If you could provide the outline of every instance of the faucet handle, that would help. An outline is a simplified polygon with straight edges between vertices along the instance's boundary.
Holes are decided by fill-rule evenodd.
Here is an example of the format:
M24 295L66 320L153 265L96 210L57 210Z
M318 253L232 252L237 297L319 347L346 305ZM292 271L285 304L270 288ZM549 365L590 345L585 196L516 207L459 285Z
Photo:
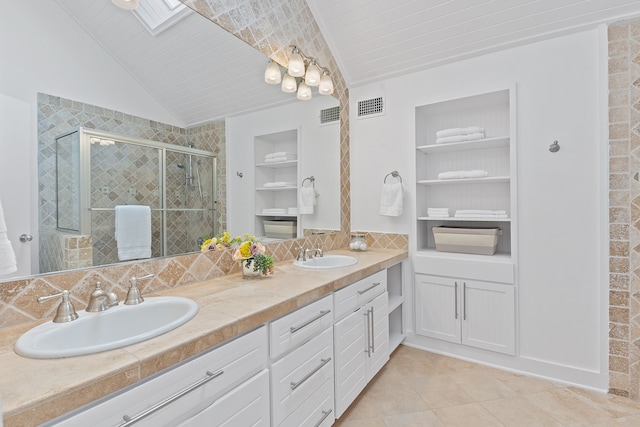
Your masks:
M323 257L323 252L322 245L320 244L318 244L317 248L315 250L315 256L318 257Z
M53 320L53 322L58 323L62 323L69 322L75 320L79 317L75 310L75 308L69 299L69 290L63 290L62 292L55 294L47 296L40 297L37 299L38 303L42 303L56 298L62 297L62 301L57 309L56 315Z
M124 304L127 305L136 305L145 302L137 286L137 280L145 280L153 278L155 276L152 274L148 274L148 275L136 278L135 276L130 279L131 286L127 294Z

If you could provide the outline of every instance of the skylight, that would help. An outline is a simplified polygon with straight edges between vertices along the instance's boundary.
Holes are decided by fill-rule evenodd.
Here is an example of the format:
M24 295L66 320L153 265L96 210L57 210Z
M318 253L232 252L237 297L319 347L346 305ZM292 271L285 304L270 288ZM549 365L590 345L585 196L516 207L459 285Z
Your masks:
M134 14L150 33L155 36L174 25L192 11L178 0L140 0L138 8L133 11Z

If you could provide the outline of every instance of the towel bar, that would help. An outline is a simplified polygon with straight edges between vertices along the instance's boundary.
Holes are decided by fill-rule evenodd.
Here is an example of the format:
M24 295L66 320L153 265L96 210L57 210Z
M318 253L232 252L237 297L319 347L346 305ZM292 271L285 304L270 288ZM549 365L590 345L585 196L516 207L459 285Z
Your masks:
M311 176L306 178L302 181L301 186L305 186L304 185L306 181L310 181L313 187L315 187L315 180L314 176Z
M398 172L397 171L393 171L391 172L385 176L384 181L385 184L386 182L388 177L391 176L400 180L400 183L402 183L402 178Z

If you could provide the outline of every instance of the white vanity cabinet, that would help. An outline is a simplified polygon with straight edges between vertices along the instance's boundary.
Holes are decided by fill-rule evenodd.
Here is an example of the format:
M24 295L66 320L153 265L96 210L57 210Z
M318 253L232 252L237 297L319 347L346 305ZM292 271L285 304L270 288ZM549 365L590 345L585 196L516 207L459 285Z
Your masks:
M336 417L340 417L373 377L389 359L389 327L387 281L387 271L383 270L336 292L334 298L336 317L344 317L334 324L335 383L335 401Z
M333 295L329 295L321 299L269 323L271 366L271 409L273 426L291 426L310 425L327 426L333 424L334 404Z
M416 333L424 336L467 345L512 355L515 354L515 302L513 285L478 281L474 280L416 274L415 279L416 303Z
M238 425L231 421L235 415L251 422L243 425L269 425L269 393L266 373L267 349L267 331L265 326L251 332L156 376L134 387L107 398L84 410L46 424L50 426L69 427L106 427L131 425L156 427L161 426L206 426ZM248 406L252 408L250 414L242 410Z

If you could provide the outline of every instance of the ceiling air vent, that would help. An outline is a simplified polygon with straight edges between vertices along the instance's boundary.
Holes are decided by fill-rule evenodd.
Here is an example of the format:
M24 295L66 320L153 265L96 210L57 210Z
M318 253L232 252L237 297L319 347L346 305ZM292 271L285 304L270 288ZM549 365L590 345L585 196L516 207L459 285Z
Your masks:
M363 100L358 102L358 111L357 118L365 118L377 116L384 115L384 101L383 97L370 98L372 99Z
M339 121L340 113L339 106L329 108L320 110L320 124L328 124L333 123Z

